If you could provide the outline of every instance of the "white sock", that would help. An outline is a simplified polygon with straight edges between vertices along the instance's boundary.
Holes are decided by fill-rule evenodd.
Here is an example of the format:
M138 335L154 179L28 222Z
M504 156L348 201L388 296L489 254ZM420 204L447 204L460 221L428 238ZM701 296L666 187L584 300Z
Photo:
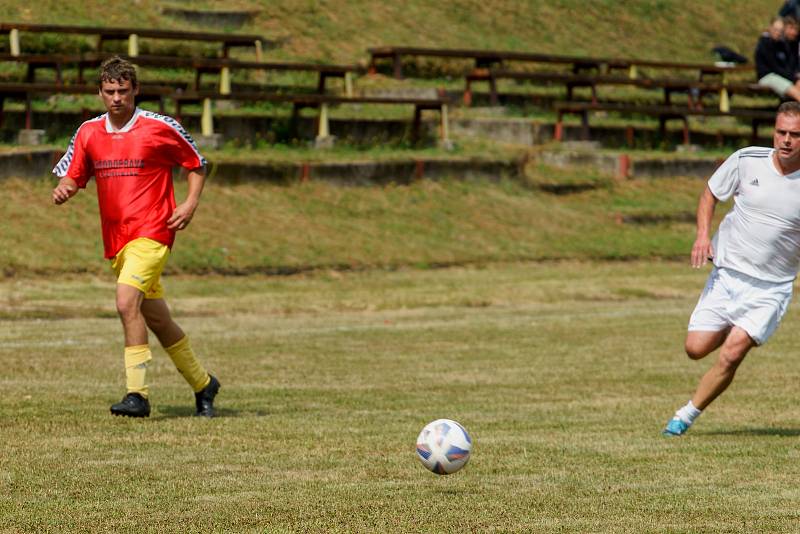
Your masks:
M685 406L676 411L675 416L679 418L683 421L688 425L691 425L694 421L703 411L694 406L691 399Z

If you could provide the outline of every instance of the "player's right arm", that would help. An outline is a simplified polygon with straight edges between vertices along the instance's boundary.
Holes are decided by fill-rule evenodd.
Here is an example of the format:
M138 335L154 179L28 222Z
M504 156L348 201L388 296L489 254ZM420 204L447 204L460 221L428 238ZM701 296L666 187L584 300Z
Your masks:
M691 265L695 268L699 268L706 264L709 258L713 258L714 253L711 241L711 225L716 205L718 200L707 185L702 193L698 203L697 214L697 227L696 238L691 253Z
M77 193L78 189L77 182L71 178L65 177L60 179L58 185L53 190L52 194L53 204L59 205L64 203Z
M71 140L66 152L56 165L52 172L59 178L59 182L52 192L52 199L54 204L59 205L64 203L77 193L79 189L85 187L89 178L94 172L93 165L84 148L85 136L81 135L83 125L81 126Z

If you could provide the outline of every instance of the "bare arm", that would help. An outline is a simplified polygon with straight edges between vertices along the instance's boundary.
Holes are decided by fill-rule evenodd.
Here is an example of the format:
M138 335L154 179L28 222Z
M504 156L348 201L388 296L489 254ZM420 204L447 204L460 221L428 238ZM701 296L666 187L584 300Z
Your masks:
M186 228L191 221L199 203L200 197L204 186L205 176L205 169L202 167L188 171L187 177L188 185L188 191L187 196L183 203L179 204L175 209L170 217L167 221L167 225L170 230L181 230Z
M64 203L67 201L78 192L77 182L70 178L65 177L60 179L58 185L52 190L52 199L54 204L59 205Z
M708 259L713 257L714 253L711 243L711 225L716 205L718 201L707 186L702 193L698 203L697 214L697 226L696 239L692 248L691 255L691 263L692 267L699 268L707 263Z

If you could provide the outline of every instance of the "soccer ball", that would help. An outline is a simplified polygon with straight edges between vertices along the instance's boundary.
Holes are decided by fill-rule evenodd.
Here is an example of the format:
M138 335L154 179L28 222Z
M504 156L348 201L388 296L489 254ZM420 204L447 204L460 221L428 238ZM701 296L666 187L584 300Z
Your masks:
M419 434L416 444L416 450L418 458L427 469L439 475L451 474L459 470L469 461L472 445L472 441L465 428L455 421L447 419L438 419L426 425Z

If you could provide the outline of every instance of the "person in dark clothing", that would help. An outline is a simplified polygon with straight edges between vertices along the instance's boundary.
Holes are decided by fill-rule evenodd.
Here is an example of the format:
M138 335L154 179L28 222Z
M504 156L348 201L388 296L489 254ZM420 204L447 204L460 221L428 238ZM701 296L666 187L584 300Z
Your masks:
M777 14L781 17L785 17L790 16L796 18L794 19L800 20L800 1L796 0L786 0L786 1Z
M773 20L767 33L761 36L756 47L755 56L756 69L759 84L770 88L782 97L800 101L800 82L797 75L799 62L797 45L792 46L784 38L784 20L778 17Z
M800 22L795 16L787 16L783 18L783 37L786 42L791 53L796 62L795 68L800 72Z

